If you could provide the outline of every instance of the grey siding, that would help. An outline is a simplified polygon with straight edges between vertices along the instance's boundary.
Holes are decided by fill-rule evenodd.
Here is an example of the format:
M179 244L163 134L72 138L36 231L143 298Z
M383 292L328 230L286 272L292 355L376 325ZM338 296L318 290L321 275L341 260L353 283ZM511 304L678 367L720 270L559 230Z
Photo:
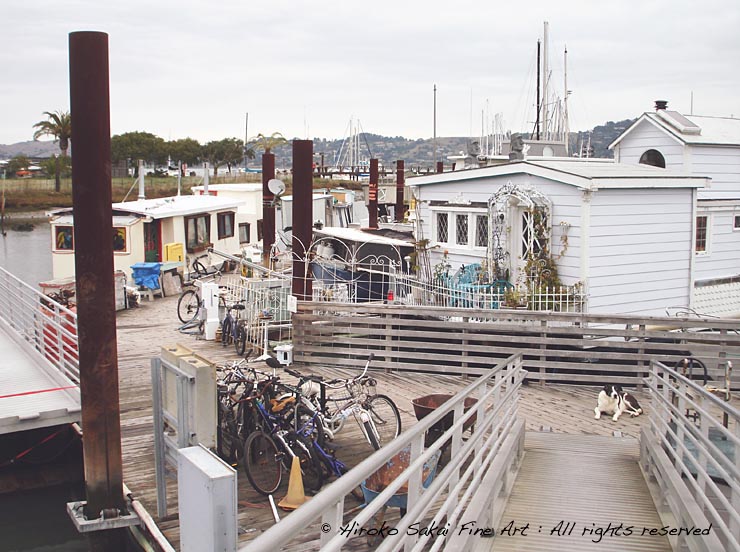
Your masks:
M691 240L692 228L691 189L669 189L665 190L600 190L592 199L589 256L589 313L634 313L660 315L665 313L665 307L689 305Z
M695 280L703 280L730 277L740 275L740 230L734 230L734 216L740 215L740 209L709 209L700 202L698 207L697 214L707 214L710 218L709 251L705 254L697 254L695 260Z
M711 177L711 183L709 188L698 190L698 199L740 199L740 148L712 146L689 146L691 157L691 170L694 174Z
M618 162L632 164L638 164L641 156L647 150L654 149L660 152L666 160L666 169L684 170L683 145L664 131L658 128L649 121L641 121L622 141L618 146Z

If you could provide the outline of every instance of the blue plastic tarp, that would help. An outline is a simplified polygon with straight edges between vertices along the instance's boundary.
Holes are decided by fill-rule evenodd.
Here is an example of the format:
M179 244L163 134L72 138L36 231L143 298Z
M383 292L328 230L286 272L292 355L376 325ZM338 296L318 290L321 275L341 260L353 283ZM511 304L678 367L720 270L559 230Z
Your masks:
M137 285L151 289L159 289L160 285L159 280L161 265L163 263L157 262L142 262L131 265L133 279Z

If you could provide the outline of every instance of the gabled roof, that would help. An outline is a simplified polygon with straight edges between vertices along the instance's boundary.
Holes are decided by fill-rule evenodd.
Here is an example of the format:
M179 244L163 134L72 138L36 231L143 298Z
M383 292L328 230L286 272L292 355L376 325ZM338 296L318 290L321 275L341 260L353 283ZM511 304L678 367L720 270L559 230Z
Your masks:
M725 117L713 117L690 115L683 115L676 111L664 110L659 110L655 112L646 112L631 125L614 141L608 147L612 149L641 124L647 121L653 124L678 141L684 144L701 145L740 146L740 119Z
M411 178L407 180L407 185L414 186L468 181L486 178L519 174L528 174L572 185L579 188L593 190L611 188L700 188L708 186L709 178L699 177L646 165L619 164L611 160L587 160L572 158L553 158L552 160L518 161L489 167L442 173Z

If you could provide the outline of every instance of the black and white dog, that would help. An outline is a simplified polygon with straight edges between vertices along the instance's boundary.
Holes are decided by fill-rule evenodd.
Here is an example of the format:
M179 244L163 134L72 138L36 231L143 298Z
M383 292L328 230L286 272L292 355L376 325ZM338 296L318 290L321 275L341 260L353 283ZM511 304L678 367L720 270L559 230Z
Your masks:
M643 412L634 396L626 392L619 385L607 385L599 392L597 406L594 410L595 414L595 419L599 419L602 413L613 414L612 421L617 421L623 412L627 412L632 417L638 416Z

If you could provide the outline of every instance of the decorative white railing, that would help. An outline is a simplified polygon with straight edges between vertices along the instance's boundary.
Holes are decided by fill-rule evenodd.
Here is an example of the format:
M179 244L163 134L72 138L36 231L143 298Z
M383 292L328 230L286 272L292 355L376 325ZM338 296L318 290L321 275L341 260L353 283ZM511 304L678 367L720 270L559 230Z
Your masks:
M674 520L671 527L700 529L699 533L668 535L674 550L707 551L728 550L740 550L740 411L674 370L658 362L653 362L647 384L652 392L652 407L650 411L650 425L643 427L641 438L641 462L646 473L657 480L656 504L665 506Z
M452 284L442 279L437 279L427 282L422 281L408 275L394 275L395 284L391 286L394 301L401 304L468 309L499 309L514 308L538 311L583 312L585 303L585 297L580 286L538 287L531 289L526 286L515 287L503 281L493 284Z
M288 310L288 298L291 293L291 280L282 278L255 279L249 278L231 279L221 286L225 289L224 298L228 306L237 301L243 301L245 309L240 312L240 318L246 320L247 340L247 349L251 348L254 356L266 354L266 345L270 342L290 342L292 338L291 314Z
M438 550L449 547L458 550L469 550L473 541L481 539L465 528L495 527L514 479L513 468L523 453L524 423L517 418L518 391L527 371L523 371L521 354L516 354L498 364L484 377L479 378L391 442L384 446L294 512L242 548L241 552L274 551L295 538L305 540L312 523L319 534L321 551L339 550L353 541L352 537L372 529L372 519L394 495L405 493L406 512L396 524L388 523L376 550ZM344 520L344 500L347 495L404 449L411 451L408 467L350 520ZM425 488L423 480L424 467L434 463L444 445L451 447L450 460ZM425 447L426 435L449 414L453 423L437 440ZM449 528L446 534L426 534L420 529L433 526ZM476 401L467 411L464 407L466 399ZM463 432L470 426L471 436L463 441Z
M79 360L77 330L77 314L36 290L7 271L0 267L0 322L22 339L27 342L37 351L59 372L75 383L79 385Z

